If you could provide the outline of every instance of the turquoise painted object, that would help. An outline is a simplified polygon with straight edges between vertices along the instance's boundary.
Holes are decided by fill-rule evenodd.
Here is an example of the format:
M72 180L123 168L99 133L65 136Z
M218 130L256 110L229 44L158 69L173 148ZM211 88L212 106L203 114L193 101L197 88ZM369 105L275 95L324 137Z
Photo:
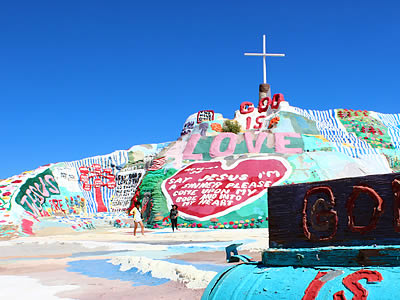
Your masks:
M359 246L357 247L330 247L287 249L269 249L263 253L261 262L253 262L236 265L221 272L210 282L203 295L202 300L222 300L227 299L231 300L258 299L336 299L399 299L400 291L397 287L397 282L400 282L400 246Z
M317 300L327 299L340 300L351 299L355 300L376 299L400 299L400 289L396 287L400 281L400 218L399 214L400 200L400 173L383 174L293 185L272 187L268 190L268 212L270 217L269 232L269 249L263 253L261 262L239 264L220 273L210 282L203 295L202 300L288 299Z
M334 266L361 267L366 266L385 266L400 267L400 247L396 246L358 246L356 247L327 247L311 248L289 249L269 249L262 254L262 264L270 266L295 266L293 267Z
M400 268L378 266L361 268L357 267L294 267L290 266L284 267L269 267L259 263L243 263L230 268L220 273L210 282L201 299L206 300L222 300L227 299L231 300L264 299L334 299L334 295L340 299L398 299L400 294L397 284L400 280Z

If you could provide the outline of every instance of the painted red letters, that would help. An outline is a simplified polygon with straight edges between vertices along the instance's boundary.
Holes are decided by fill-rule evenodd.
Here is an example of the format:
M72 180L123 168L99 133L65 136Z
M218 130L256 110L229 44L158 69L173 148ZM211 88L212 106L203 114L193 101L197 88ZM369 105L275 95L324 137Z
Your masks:
M258 111L259 113L266 112L271 105L272 105L272 101L269 97L265 97L265 98L260 99L258 105Z
M400 210L400 180L398 179L394 179L392 183L392 189L394 197L393 210L394 208L394 228L396 232L400 232L400 218L399 214Z
M377 271L363 269L349 275L344 278L342 282L345 287L351 291L354 295L352 299L361 300L367 300L368 292L358 281L362 279L366 279L368 283L375 282L381 282L383 279L382 275ZM339 291L333 295L333 300L346 300L344 295L344 291Z
M320 290L326 282L325 281L321 281L320 278L327 274L329 272L318 272L318 273L314 279L312 281L307 288L303 297L302 300L313 300L317 297Z
M349 198L347 202L347 208L349 227L350 231L356 232L365 233L374 229L377 223L380 216L383 212L383 200L373 189L366 186L354 186L353 191ZM359 197L360 193L365 193L371 197L375 202L376 205L373 212L370 223L365 226L355 226L353 211L355 204L356 199Z
M255 111L254 103L247 101L242 102L240 106L240 114L245 115L250 114L246 118L246 130L254 129L258 130L262 128L264 120L262 120L268 116L264 114L262 114L267 112L269 108L273 110L279 109L281 102L285 101L283 94L275 94L272 99L268 97L263 98L259 100L258 104L257 111Z
M335 200L331 188L327 186L322 186L318 187L315 187L308 190L304 198L303 211L302 213L303 215L302 219L304 235L310 240L317 241L324 241L332 239L336 235L337 229L338 220L337 213L334 209L335 204ZM324 193L328 196L328 200L322 199L317 199L312 208L311 213L311 220L312 228L317 231L328 231L331 223L333 223L333 227L332 231L329 235L324 237L320 236L317 236L309 231L307 221L307 207L308 199L311 195ZM322 217L325 220L321 220Z
M330 187L326 186L322 186L320 187L313 187L306 192L304 199L302 215L303 232L306 238L313 241L331 240L336 234L338 219L336 211L332 208L335 206L335 201L333 193ZM384 211L384 201L374 189L363 185L357 185L353 187L353 191L349 197L346 204L348 219L348 227L353 232L358 232L362 234L366 233L376 228L378 222L380 217ZM375 206L372 212L369 224L361 226L355 224L355 217L353 211L357 200L361 193L367 194L374 202ZM393 224L395 232L400 232L400 179L394 179L392 183L392 188L394 200L393 207ZM311 218L307 219L307 209L308 199L312 194L324 193L328 195L329 201L322 199L318 199L314 204L311 210ZM322 238L319 238L310 232L309 225L311 222L313 230L320 231L325 231L329 226L330 221L334 223L334 229L330 235ZM325 220L328 216L330 220ZM321 218L326 218L322 222Z
M273 97L271 107L273 109L278 109L280 105L281 102L285 101L284 98L283 94L275 94Z
M250 113L254 111L254 107L253 103L246 101L244 102L242 102L240 106L240 113L242 114L246 114Z
M368 292L358 281L362 279L366 279L368 283L377 282L381 282L383 279L382 275L377 271L371 270L362 269L346 276L342 281L343 285L354 294L352 300L367 300ZM326 282L320 279L329 272L318 272L316 276L309 285L306 290L302 300L313 300L317 298L319 292ZM346 300L346 298L343 291L339 291L334 294L333 297L334 300Z

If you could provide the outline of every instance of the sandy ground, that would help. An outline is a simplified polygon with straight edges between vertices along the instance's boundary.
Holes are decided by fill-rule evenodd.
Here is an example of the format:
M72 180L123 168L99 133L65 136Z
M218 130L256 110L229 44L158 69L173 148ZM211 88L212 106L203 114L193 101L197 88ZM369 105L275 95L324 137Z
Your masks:
M128 228L119 229L112 227L102 227L95 230L81 232L59 231L55 229L48 229L30 237L18 238L6 241L0 241L0 288L2 299L157 299L200 299L205 287L210 279L219 272L232 265L225 261L225 247L233 243L244 243L238 248L240 254L250 255L256 260L260 260L262 250L268 248L268 229L227 230L186 229L173 233L169 229L146 231L144 236L134 237L132 229Z

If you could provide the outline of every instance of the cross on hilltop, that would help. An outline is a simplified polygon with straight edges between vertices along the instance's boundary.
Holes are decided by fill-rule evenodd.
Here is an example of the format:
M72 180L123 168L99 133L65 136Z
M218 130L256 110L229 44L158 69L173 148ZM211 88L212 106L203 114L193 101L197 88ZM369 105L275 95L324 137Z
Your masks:
M264 79L263 83L265 84L267 83L266 74L266 57L269 56L280 57L284 57L285 55L286 54L281 54L267 53L266 50L266 35L263 35L263 53L244 53L245 56L262 56L263 58L263 79Z

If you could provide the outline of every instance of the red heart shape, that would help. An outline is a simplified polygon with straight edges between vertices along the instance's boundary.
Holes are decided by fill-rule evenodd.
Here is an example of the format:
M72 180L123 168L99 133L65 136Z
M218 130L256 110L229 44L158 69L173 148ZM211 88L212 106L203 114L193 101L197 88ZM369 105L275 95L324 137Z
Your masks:
M167 199L170 208L174 203L179 206L180 215L190 219L202 221L221 216L238 209L256 200L267 192L267 188L284 180L288 177L291 171L291 167L287 161L279 157L270 157L266 158L255 158L236 161L233 165L226 167L224 161L195 162L182 169L170 178L164 181L162 185L163 192Z

